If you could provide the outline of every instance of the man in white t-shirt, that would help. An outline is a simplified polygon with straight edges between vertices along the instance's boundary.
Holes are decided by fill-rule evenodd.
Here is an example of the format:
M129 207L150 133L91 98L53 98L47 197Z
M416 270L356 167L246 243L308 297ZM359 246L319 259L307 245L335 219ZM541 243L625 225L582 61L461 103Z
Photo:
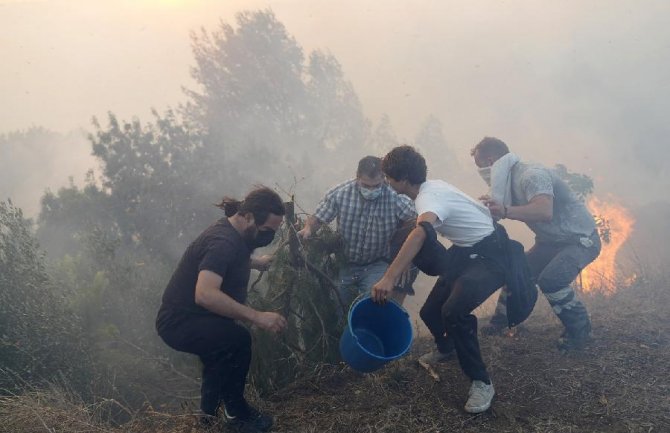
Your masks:
M417 226L409 235L398 254L380 281L373 286L372 295L376 302L385 302L402 272L412 262L426 274L440 276L420 312L421 317L435 339L438 351L429 356L438 360L446 358L451 339L462 369L472 382L465 410L471 413L481 413L489 408L495 392L481 355L477 335L477 319L471 312L505 283L505 253L487 208L448 183L440 180L426 180L427 167L424 158L411 146L401 146L395 148L384 157L381 168L393 190L413 198L418 216ZM454 245L447 250L436 240L436 231L451 241Z

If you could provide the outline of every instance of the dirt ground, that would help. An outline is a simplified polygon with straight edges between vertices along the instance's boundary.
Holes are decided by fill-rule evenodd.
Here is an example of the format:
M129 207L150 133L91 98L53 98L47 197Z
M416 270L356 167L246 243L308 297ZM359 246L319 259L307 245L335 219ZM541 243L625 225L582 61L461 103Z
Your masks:
M592 314L594 340L585 350L576 353L560 354L554 346L562 328L542 298L530 319L512 336L482 336L480 341L497 393L491 411L475 416L465 413L463 409L469 385L455 359L437 367L442 382L437 382L417 363L417 357L432 346L425 333L415 344L410 355L373 374L359 374L343 366L324 367L307 380L295 384L266 400L265 408L276 414L276 432L440 432L589 433L593 432L630 433L670 433L670 290L663 280L626 288L612 296L583 296Z
M288 387L255 403L275 416L275 432L308 433L344 432L443 433L670 433L670 290L667 278L654 281L639 281L611 296L582 296L592 315L594 340L584 351L560 354L554 346L562 327L541 297L531 318L511 336L481 336L480 341L497 393L491 410L476 416L465 413L463 409L469 385L454 358L436 369L442 380L438 383L417 362L418 356L431 348L431 342L421 329L410 354L373 374L364 375L353 371L343 364L322 366ZM132 421L114 428L95 415L116 402L104 400L96 407L78 406L57 393L45 390L0 400L0 432L27 432L194 433L203 431L189 407L158 412L151 408L133 415Z

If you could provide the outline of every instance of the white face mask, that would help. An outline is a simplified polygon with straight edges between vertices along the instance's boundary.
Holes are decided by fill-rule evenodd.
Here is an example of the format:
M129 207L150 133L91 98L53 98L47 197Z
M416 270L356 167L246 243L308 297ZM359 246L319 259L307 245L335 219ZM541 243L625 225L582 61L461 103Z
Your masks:
M479 174L489 187L490 185L491 187L491 166L487 166L489 167L484 167L478 168L478 170Z
M380 197L382 192L382 188L381 186L373 189L368 189L361 186L359 186L359 189L363 198L366 200L372 201L376 200Z

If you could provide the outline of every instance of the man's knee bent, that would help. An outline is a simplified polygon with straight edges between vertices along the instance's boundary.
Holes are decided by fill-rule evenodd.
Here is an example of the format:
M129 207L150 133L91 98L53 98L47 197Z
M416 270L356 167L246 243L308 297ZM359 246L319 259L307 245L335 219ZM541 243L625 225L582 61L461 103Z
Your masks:
M251 351L252 343L252 338L250 333L247 328L237 324L224 335L218 337L218 349L231 352L244 352Z
M421 318L424 322L427 322L437 315L438 317L440 314L440 306L437 306L428 304L424 304L422 308L420 309L419 314Z
M537 280L537 285L544 294L548 295L562 291L567 288L569 288L570 283L566 283L564 279L551 278L553 276L541 275Z
M473 314L463 313L457 313L453 311L449 311L448 309L443 309L442 319L448 332L446 333L453 335L467 333L476 333L477 325L477 319Z
M238 330L237 334L238 346L241 348L251 348L252 344L252 339L251 334L247 328L238 325Z
M458 325L463 314L463 312L454 310L449 303L445 303L442 307L440 311L442 319L446 327L454 326Z

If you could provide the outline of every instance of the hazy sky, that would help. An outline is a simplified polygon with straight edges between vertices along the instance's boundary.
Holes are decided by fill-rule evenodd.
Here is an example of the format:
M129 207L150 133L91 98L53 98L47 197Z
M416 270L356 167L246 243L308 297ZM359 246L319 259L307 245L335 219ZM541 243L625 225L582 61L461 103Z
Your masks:
M91 118L112 111L124 119L135 115L148 120L151 106L160 110L185 100L181 86L192 87L189 31L202 26L213 30L220 19L232 23L236 11L270 7L305 50L327 49L339 60L360 97L367 115L373 120L388 112L400 137L411 140L427 115L433 114L443 122L446 135L464 163L469 163L467 150L485 135L499 136L523 157L550 164L560 162L593 176L603 192L613 192L638 203L664 197L669 182L663 162L670 154L666 141L670 131L665 115L670 112L670 26L670 1L446 1L289 0L285 1L189 0L156 0L0 1L0 48L3 60L0 77L0 133L39 125L62 132L88 126Z

